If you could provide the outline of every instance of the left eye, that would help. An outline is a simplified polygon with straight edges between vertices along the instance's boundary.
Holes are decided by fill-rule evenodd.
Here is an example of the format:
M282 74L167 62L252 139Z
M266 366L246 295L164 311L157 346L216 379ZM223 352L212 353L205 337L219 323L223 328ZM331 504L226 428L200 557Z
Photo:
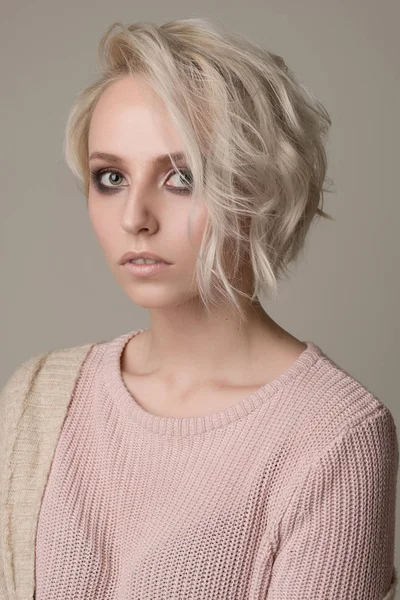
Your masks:
M168 177L167 181L174 177L177 177L178 182L178 186L179 188L179 183L184 184L184 188L190 188L192 185L192 178L191 171L188 169L181 169L180 172L176 171L175 171ZM169 187L178 187L176 186L166 186Z

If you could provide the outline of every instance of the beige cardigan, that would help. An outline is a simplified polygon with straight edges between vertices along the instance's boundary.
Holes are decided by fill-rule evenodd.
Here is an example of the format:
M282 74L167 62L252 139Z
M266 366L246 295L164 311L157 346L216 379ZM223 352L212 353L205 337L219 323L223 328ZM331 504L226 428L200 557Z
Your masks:
M34 598L35 576L35 537L40 505L58 438L62 427L71 395L83 361L93 344L51 351L28 359L15 370L0 393L0 600L30 600Z
M83 361L94 344L89 344L71 348L54 350L28 359L15 370L0 393L0 600L34 600L35 574L35 537L40 506L57 442L64 421L71 396ZM397 572L395 568L391 588L382 600L394 600L397 583Z

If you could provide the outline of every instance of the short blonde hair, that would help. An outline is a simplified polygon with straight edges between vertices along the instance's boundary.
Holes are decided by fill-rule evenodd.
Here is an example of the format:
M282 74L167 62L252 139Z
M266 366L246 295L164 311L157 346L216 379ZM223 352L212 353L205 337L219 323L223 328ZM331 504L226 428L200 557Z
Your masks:
M252 303L258 296L269 300L276 295L279 279L290 272L289 265L301 254L310 225L315 215L333 220L322 209L326 182L327 160L324 144L331 121L327 111L308 89L297 80L282 58L260 47L243 36L230 32L204 18L188 18L166 22L160 26L146 22L137 22L127 26L115 21L105 32L99 41L98 60L102 75L77 95L66 124L64 150L68 166L84 185L84 195L88 197L90 174L88 160L88 137L92 113L103 91L113 82L126 76L143 75L165 104L173 122L183 140L189 167L193 173L192 204L199 196L208 208L208 218L194 274L202 302L212 317L210 307L227 301L243 323L246 319L239 296ZM231 276L236 277L245 261L250 266L254 284L250 295L233 286ZM189 237L191 241L191 222L189 218Z

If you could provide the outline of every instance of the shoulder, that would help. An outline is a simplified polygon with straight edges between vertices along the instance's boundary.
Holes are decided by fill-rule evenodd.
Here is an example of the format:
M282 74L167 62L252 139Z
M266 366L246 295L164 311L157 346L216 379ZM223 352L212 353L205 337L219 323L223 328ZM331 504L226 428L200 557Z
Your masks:
M11 400L14 402L19 397L25 396L33 387L44 378L48 381L50 377L54 383L54 377L58 382L61 380L67 380L75 375L93 347L105 342L92 342L87 344L64 348L54 348L42 353L39 353L26 359L16 367L0 390L0 410L5 408L7 402Z
M5 384L0 390L0 465L4 460L4 452L12 447L12 442L18 430L26 429L30 432L36 429L51 410L53 422L62 417L80 372L81 366L93 347L97 346L96 342L73 347L52 349L46 352L31 356L18 365L11 374Z
M396 426L393 415L384 401L321 350L318 358L307 372L301 383L295 403L295 418L298 426L293 429L298 437L299 447L303 448L307 456L306 460L321 453L343 436L359 429L363 430L367 427L374 427L377 435L387 435L396 437Z
M298 512L300 500L305 511L311 504L316 508L321 507L323 499L331 499L343 507L352 497L356 502L356 493L367 502L375 494L378 506L381 498L392 499L396 489L399 460L399 444L396 423L391 411L382 400L362 383L326 355L321 355L302 378L299 377L283 409L289 423L285 437L284 464L290 467L281 472L286 479L282 487L282 501L279 505L279 516L283 515L290 504L294 511L287 511L287 519Z

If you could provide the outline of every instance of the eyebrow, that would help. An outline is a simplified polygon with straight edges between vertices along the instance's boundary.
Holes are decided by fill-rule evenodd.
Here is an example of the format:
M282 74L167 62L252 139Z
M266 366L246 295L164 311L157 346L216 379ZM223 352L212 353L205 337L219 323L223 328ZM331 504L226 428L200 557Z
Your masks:
M169 154L161 155L156 157L150 161L157 165L163 165L171 163L171 158L176 162L186 160L186 155L182 152L177 152ZM103 159L118 165L125 166L125 161L120 157L116 155L104 152L94 152L90 155L89 160L96 158Z

